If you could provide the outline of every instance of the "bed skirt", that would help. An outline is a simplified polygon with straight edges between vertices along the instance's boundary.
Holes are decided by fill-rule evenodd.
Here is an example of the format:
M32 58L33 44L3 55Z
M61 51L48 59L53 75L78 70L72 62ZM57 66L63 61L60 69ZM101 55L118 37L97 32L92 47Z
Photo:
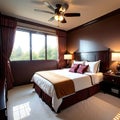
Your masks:
M57 112L58 113L62 110L78 102L88 98L89 97L99 92L100 90L100 84L97 84L93 86L79 91L72 95L64 98L63 99L62 103L59 108ZM52 98L45 93L44 93L40 87L38 87L38 85L34 83L33 87L34 87L35 90L39 96L51 109L52 110L55 112L53 108L52 107Z

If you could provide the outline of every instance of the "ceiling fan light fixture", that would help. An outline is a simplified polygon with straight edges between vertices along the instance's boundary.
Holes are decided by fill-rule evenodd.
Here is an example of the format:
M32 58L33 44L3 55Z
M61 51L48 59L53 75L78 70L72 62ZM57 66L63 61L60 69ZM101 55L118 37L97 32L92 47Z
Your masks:
M66 8L61 7L59 11L63 12L63 14L66 10Z
M69 7L67 3L65 3L60 7L60 11L64 13L68 8Z
M62 15L55 15L54 17L56 21L62 21L64 19Z

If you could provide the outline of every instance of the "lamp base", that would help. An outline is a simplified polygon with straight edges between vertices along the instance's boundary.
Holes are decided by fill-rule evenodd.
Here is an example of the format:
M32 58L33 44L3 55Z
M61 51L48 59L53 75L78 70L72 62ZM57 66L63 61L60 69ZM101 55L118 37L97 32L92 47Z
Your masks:
M116 69L117 69L116 75L120 75L120 63L119 62Z
M71 66L70 65L66 65L65 69L66 68L70 68Z
M117 69L120 73L120 63L118 63L117 68Z
M114 74L119 75L120 75L120 71L119 71Z

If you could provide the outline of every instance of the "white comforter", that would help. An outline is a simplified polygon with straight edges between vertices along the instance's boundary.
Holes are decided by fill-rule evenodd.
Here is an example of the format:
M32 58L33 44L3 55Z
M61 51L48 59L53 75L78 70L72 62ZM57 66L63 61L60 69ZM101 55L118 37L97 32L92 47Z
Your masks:
M62 75L69 78L73 80L75 88L75 91L78 91L92 86L93 85L98 84L101 80L102 82L103 76L104 75L100 72L96 73L89 73L87 72L83 74L69 72L69 69L61 69L59 70L50 70L53 72L58 73L56 74ZM59 107L62 102L62 98L58 99L55 92L54 87L51 82L50 82L37 74L34 74L31 80L31 81L36 83L45 93L51 97L52 97L52 106L56 112L57 112L57 111ZM90 75L92 78L92 83L91 80Z

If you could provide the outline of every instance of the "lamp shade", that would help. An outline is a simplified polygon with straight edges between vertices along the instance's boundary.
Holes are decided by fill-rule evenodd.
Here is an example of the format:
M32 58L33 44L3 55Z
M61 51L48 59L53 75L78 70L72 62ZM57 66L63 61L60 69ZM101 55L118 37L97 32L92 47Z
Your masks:
M67 60L71 60L72 59L72 55L70 54L64 54L64 59Z
M112 53L112 61L115 61L119 62L120 60L120 53L116 52L118 53Z

